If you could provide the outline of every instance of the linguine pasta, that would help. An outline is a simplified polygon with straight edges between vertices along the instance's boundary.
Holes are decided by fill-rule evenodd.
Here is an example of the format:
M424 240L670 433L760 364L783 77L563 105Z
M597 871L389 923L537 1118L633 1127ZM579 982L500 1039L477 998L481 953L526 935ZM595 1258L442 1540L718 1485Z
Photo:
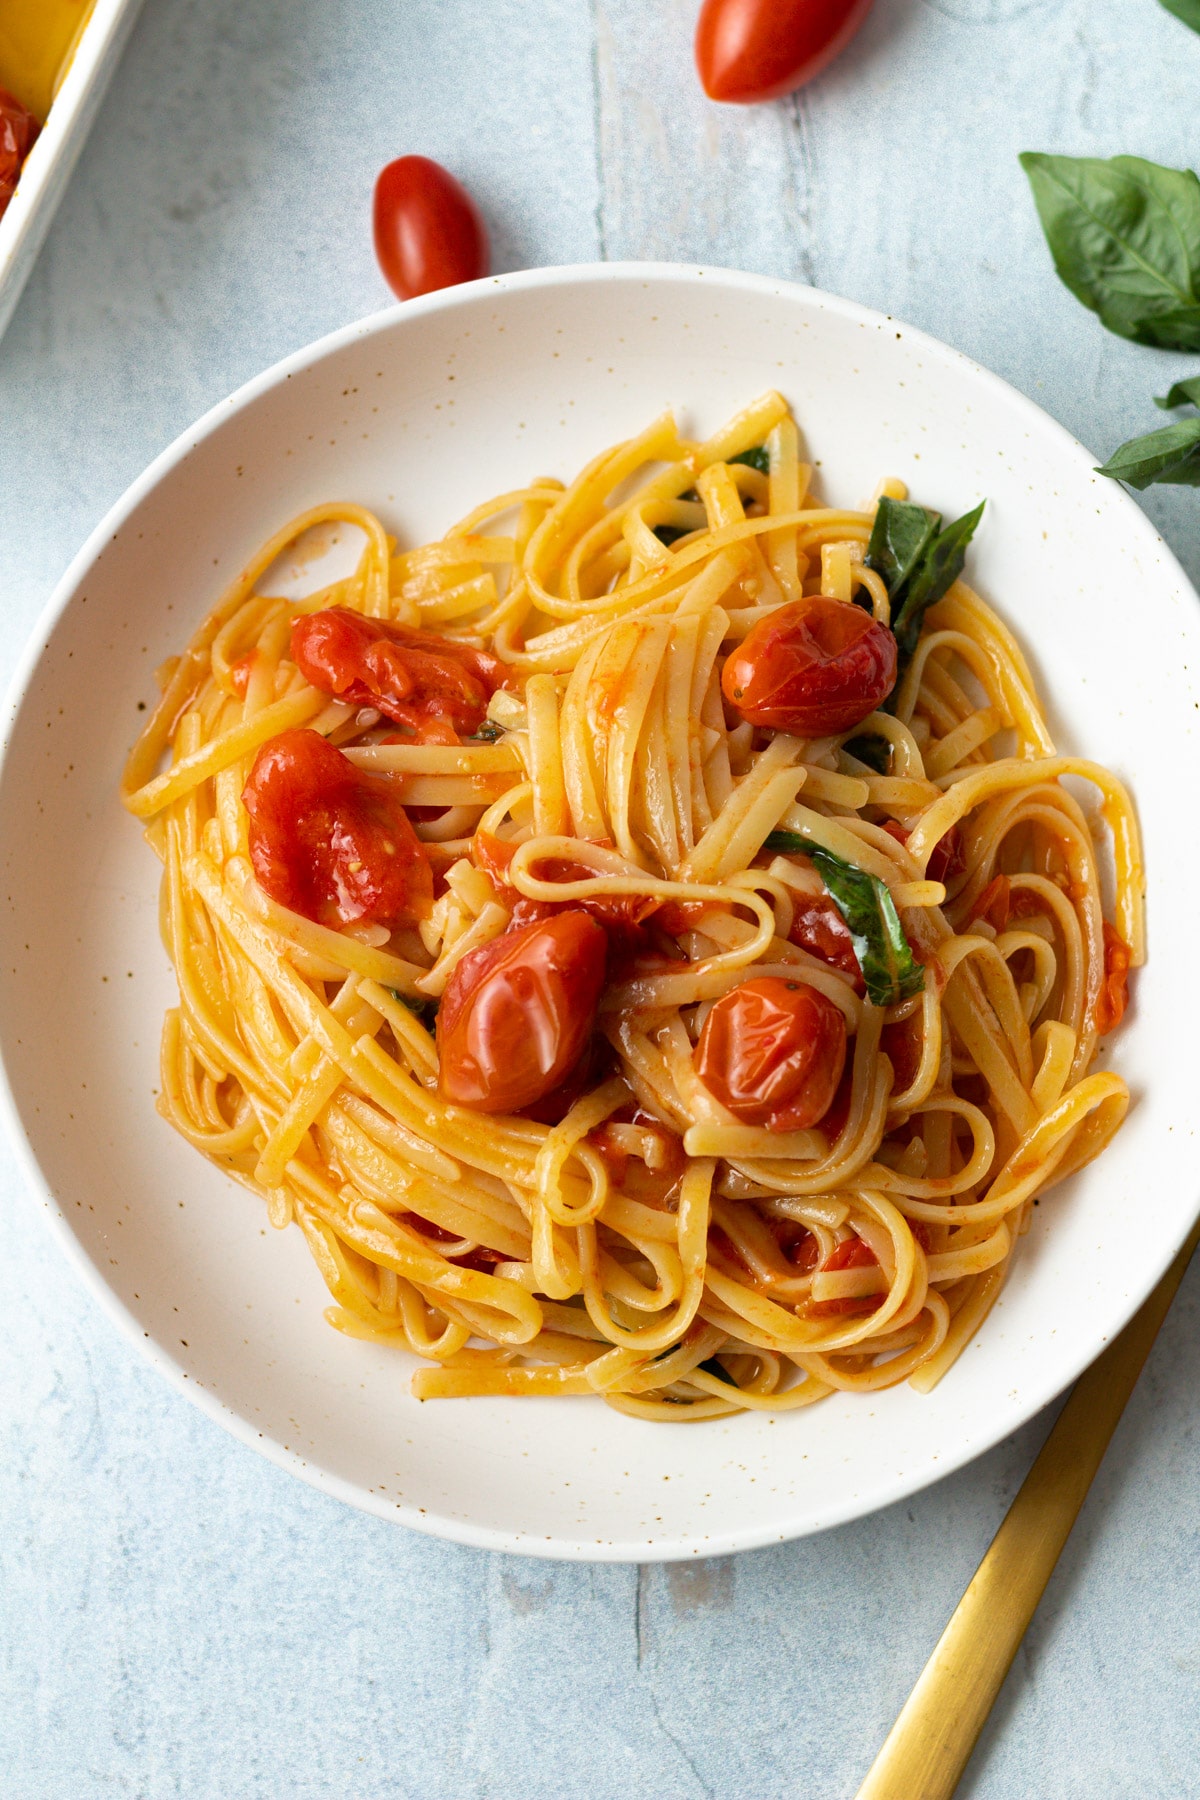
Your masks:
M325 505L292 522L265 546L161 675L162 698L130 758L122 793L163 865L161 927L180 990L163 1028L161 1112L190 1143L264 1200L273 1225L301 1229L332 1296L332 1325L424 1359L411 1381L417 1396L584 1394L641 1417L676 1421L806 1405L831 1391L935 1385L987 1318L1039 1196L1106 1146L1129 1103L1123 1081L1095 1065L1099 1036L1121 1013L1124 969L1144 956L1138 826L1123 787L1102 767L1056 750L1020 649L1002 622L960 578L928 610L892 697L853 730L816 738L758 729L722 702L723 662L775 608L817 592L891 620L890 589L868 555L878 500L906 498L890 481L863 512L818 504L785 401L769 393L703 444L683 439L671 414L596 458L569 487L547 478L481 506L435 543L398 553L377 519L353 505ZM646 918L652 952L610 965L596 1013L589 1076L549 1120L453 1105L441 1091L435 1011L459 963L509 930L515 904L622 901ZM321 923L279 902L255 878L242 793L262 747L296 730L320 734L360 771L387 777L410 813L437 877L432 910L402 926ZM508 669L482 730L453 742L420 741L360 706L309 685L289 653L294 619L336 606L490 651ZM836 1101L815 1125L782 1131L735 1116L697 1074L697 1043L714 1005L754 977L812 988L840 1013L848 1051ZM264 574L305 531L333 520L360 528L367 542L355 574L295 604L261 590ZM865 977L797 937L797 919L832 896L844 913ZM1102 916L1100 842L1115 864L1115 912ZM890 945L908 974L867 965ZM939 872L938 849L955 839L960 854Z

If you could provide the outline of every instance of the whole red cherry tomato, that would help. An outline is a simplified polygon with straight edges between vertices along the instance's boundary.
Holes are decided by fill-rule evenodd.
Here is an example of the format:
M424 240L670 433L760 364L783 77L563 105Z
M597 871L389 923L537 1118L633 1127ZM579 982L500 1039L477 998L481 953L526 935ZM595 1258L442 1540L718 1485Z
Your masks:
M858 606L818 595L787 603L756 624L725 663L721 683L726 700L753 724L813 737L844 733L859 725L889 695L896 679L897 649L893 633Z
M297 618L291 630L292 658L311 685L356 705L373 707L427 741L457 743L459 735L475 734L485 718L490 696L506 677L505 665L489 654L438 635L370 617L345 608L332 608Z
M273 738L259 750L241 799L250 816L249 855L259 884L271 898L307 918L331 927L362 921L390 926L427 917L433 902L431 863L412 828L392 778L361 772L315 731L294 728Z
M695 44L696 62L705 91L712 100L751 103L780 96L808 82L846 47L870 10L871 0L705 0L698 22Z
M15 191L22 166L40 131L36 118L13 96L0 87L0 216L4 212Z
M578 1062L586 1046L604 981L607 943L603 928L581 911L569 911L510 930L460 960L450 977L438 1014L436 1032L440 1063L439 1090L448 1102L486 1112L512 1113L535 1104L556 1089Z
M717 1001L708 1014L694 1053L694 1065L701 1081L739 1120L777 1132L803 1129L816 1124L828 1111L841 1078L846 1056L846 1024L841 1010L816 989L774 977L761 977L745 982Z
M471 196L447 170L425 156L409 155L389 163L378 176L374 194L374 238L377 257L388 284L402 301L487 275L491 256L485 227Z

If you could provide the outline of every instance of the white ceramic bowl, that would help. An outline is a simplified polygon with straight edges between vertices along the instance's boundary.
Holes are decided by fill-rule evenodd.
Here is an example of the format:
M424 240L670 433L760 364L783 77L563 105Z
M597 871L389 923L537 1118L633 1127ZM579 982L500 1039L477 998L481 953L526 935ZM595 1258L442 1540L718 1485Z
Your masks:
M96 0L43 129L23 168L15 195L0 220L0 337L10 320L140 8L141 0Z
M1200 685L1200 614L1194 594L1146 518L1063 430L1003 383L945 347L884 317L801 287L717 271L650 265L548 270L501 278L414 302L336 334L252 382L164 453L100 526L63 580L16 689L0 786L0 1030L14 1139L59 1235L96 1294L158 1368L238 1436L320 1487L387 1518L473 1544L567 1558L654 1559L737 1550L814 1531L890 1502L952 1470L1012 1431L1070 1382L1133 1313L1181 1242L1197 1208L1195 1020L1200 1014L1200 960L1189 945L1196 915L1198 835L1179 807L1193 788ZM564 476L670 404L701 434L769 385L793 401L828 497L860 504L885 472L905 478L919 498L953 516L989 497L969 574L1022 636L1063 744L1108 763L1132 783L1144 824L1150 883L1151 957L1112 1057L1135 1092L1129 1120L1104 1159L1042 1203L1004 1296L975 1343L930 1397L902 1388L867 1398L832 1398L809 1412L682 1427L638 1423L590 1400L414 1402L405 1358L337 1335L321 1319L326 1293L299 1234L270 1231L260 1206L182 1143L153 1112L159 1020L174 991L156 929L157 864L116 799L118 774L153 676L250 552L289 515L331 496L366 502L408 543L437 534L478 500L543 472Z

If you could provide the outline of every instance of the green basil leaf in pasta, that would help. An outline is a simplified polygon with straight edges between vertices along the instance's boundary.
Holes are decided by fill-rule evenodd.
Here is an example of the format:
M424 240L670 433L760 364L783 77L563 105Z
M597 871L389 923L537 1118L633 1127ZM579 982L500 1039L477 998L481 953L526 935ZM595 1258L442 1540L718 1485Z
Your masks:
M1155 405L1164 410L1172 410L1189 404L1200 407L1200 375L1175 382L1166 395L1155 399Z
M981 519L985 502L981 502L977 507L939 532L926 547L917 566L909 580L898 613L893 599L892 627L903 661L907 660L915 650L926 610L945 595L964 567L967 547Z
M1200 34L1200 0L1159 0L1164 8L1175 16L1194 31Z
M1153 484L1200 486L1200 416L1194 416L1133 439L1120 446L1098 472L1142 491Z
M879 500L865 558L866 565L881 576L894 605L940 527L941 516L915 503L895 500L885 496Z
M1191 170L1174 170L1136 157L1076 158L1027 152L1021 156L1057 272L1067 287L1114 333L1141 343L1182 350L1200 350L1200 181Z
M765 475L769 474L770 465L769 460L769 455L766 445L762 444L751 448L730 458L731 463L741 464L752 468Z
M868 998L877 1005L888 1006L924 990L924 968L913 955L887 883L796 833L784 830L769 833L764 846L767 850L807 856L821 876L848 929L863 976Z

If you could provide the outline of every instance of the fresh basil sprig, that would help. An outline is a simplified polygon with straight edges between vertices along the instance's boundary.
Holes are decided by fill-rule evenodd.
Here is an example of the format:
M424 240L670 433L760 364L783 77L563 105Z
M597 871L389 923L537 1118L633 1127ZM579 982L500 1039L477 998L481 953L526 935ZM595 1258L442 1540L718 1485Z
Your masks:
M1021 156L1058 274L1068 288L1115 333L1141 343L1181 350L1200 350L1200 181L1191 170L1174 170L1136 157L1076 158L1027 152Z
M1173 410L1189 404L1200 406L1200 375L1175 382L1166 395L1155 399L1155 405L1164 410Z
M1182 21L1194 31L1200 33L1200 0L1159 0L1164 8Z
M734 456L729 459L731 463L744 465L754 469L767 476L770 471L769 454L765 444L760 444Z
M774 831L765 839L766 850L805 855L817 869L848 929L862 973L868 997L874 1004L887 1007L924 990L924 968L913 955L886 882L791 831Z
M1153 484L1200 486L1200 416L1194 416L1128 441L1119 447L1098 472L1142 491Z
M980 520L985 502L942 530L941 515L909 502L884 497L879 500L865 559L866 565L881 575L891 598L891 627L899 648L901 669L915 650L926 610L945 595L964 567L966 548Z

